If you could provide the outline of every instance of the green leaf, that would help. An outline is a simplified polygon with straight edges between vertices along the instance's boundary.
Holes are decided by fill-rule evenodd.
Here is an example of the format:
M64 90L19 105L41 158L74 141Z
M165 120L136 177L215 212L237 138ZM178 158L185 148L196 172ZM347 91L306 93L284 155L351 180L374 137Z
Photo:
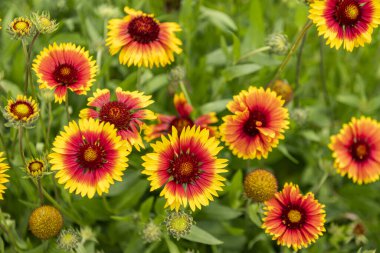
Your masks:
M282 144L281 143L278 147L278 150L287 158L291 161L296 164L300 163L299 162L295 157L290 154L286 146Z
M6 93L11 95L12 97L16 97L17 95L22 94L22 93L20 89L17 85L17 84L11 82L6 80L1 80L0 83L0 88L4 89Z
M211 245L219 245L224 243L204 230L200 228L195 225L193 225L191 229L189 234L183 237L184 239L195 242Z
M202 114L208 114L206 113L214 112L218 113L226 109L226 106L229 101L232 101L229 99L222 99L224 100L219 100L211 102L205 104L200 107L200 110Z
M223 71L223 74L227 81L229 81L236 78L251 74L256 72L262 68L260 65L256 64L240 64L242 65L238 65L227 68Z
M150 215L150 211L151 211L154 200L154 199L153 195L146 200L144 202L141 206L140 209L141 218L145 221L149 219Z
M242 214L242 212L236 210L229 207L218 204L214 202L207 206L205 207L203 211L203 214L207 215L209 219L222 220L231 220L236 218Z
M247 211L249 217L252 222L259 227L261 227L262 223L260 219L258 214L259 214L260 207L259 206L257 203L255 203L248 206Z
M145 93L150 94L162 88L168 84L168 78L167 74L160 74L162 75L157 75L155 76L145 84L144 83L143 89Z
M358 107L360 103L360 99L356 96L352 94L341 94L336 97L337 101L343 104L356 108Z
M223 12L222 12L208 8L203 6L202 8L201 6L201 13L203 17L207 19L214 25L223 31L228 33L237 30L237 27L233 19Z
M167 237L165 237L165 241L169 250L170 253L180 253L180 251L176 244L173 242Z

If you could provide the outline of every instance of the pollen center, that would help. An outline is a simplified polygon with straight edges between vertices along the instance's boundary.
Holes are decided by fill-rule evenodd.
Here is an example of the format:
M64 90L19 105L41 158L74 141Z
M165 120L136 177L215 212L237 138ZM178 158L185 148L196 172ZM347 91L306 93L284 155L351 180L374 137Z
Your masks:
M28 23L23 21L18 21L20 22L16 22L13 27L16 30L25 30L29 28L29 24Z
M302 217L301 213L297 210L291 210L287 213L289 214L287 215L290 222L294 223L298 223L301 219Z
M47 27L51 25L53 23L47 18L43 17L42 16L39 20L42 26Z
M339 1L337 4L334 16L336 20L340 25L345 26L351 26L356 24L359 19L361 14L360 10L360 6L356 0L342 0L344 1Z
M368 145L364 142L363 141L359 141L357 142L352 144L351 149L351 154L353 158L357 161L361 161L366 160L369 154L369 149Z
M178 183L181 184L186 184L193 183L198 177L200 173L199 164L195 155L193 154L182 154L177 157L176 157L171 161L171 165L169 169L168 168L168 173L172 175L174 180Z
M21 101L18 101L16 102L10 106L10 110L14 115L18 119L28 118L29 116L33 114L33 109L31 105L25 102Z
M172 126L174 126L180 134L182 131L182 130L189 126L190 127L192 127L194 125L193 121L189 118L176 117L176 118L171 121L170 126L170 131Z
M102 106L99 115L100 120L103 121L108 122L114 125L115 125L116 128L120 130L124 130L129 129L130 125L130 122L132 118L132 112L128 107L127 105L121 102L116 101L112 101Z
M30 162L29 167L30 171L35 172L42 171L43 167L43 164L42 163L38 161L35 161L31 163Z
M257 135L259 132L258 127L265 127L266 123L266 118L265 114L258 110L256 110L251 112L250 111L249 117L245 124L244 125L243 129L246 134L252 136L252 137Z
M169 225L172 230L174 230L179 233L187 230L189 225L188 222L189 224L187 217L185 216L179 216L177 217L176 217L171 220Z
M157 40L160 30L160 29L159 25L155 19L149 16L141 16L135 18L131 20L128 26L128 32L134 40L140 43L145 44L149 43L153 41Z
M98 157L98 155L97 150L93 149L95 148L89 147L84 151L84 153L83 157L85 161L90 162L91 162L95 161Z
M67 64L60 64L62 65L58 65L54 71L53 75L56 82L57 82L64 85L69 86L76 83L78 80L78 72L75 68L74 66Z

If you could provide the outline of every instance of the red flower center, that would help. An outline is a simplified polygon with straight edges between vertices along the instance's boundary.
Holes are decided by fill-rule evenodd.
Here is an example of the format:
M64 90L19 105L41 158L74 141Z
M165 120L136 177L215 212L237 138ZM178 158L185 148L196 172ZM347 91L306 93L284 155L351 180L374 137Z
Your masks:
M368 158L370 151L370 149L367 143L363 141L356 141L358 142L354 142L351 146L350 149L352 157L357 161L364 161Z
M34 172L38 172L42 171L44 166L42 162L38 161L34 161L30 163L29 163L28 167L29 171Z
M334 15L335 18L338 23L343 26L350 26L355 25L358 20L359 20L361 13L361 11L359 3L355 0L339 0L336 7Z
M171 162L171 166L168 171L168 173L172 175L176 183L181 184L186 184L193 183L198 177L200 173L199 165L200 165L195 155L193 154L180 154L179 156L174 158Z
M102 165L106 163L105 156L105 152L101 146L97 143L93 144L85 143L80 147L77 157L77 161L82 169L92 171L96 170L102 167Z
M72 65L66 64L62 64L58 66L57 66L53 73L55 81L64 85L68 86L77 82L78 80L78 71Z
M100 120L103 121L108 122L116 126L117 129L122 130L128 129L132 115L131 111L124 103L116 101L112 101L114 102L108 102L107 104L103 105L100 111L99 116Z
M245 124L244 125L243 129L246 134L252 136L252 137L257 135L258 133L259 135L259 129L258 131L257 127L265 127L266 123L266 118L265 114L258 110L257 110L250 112L249 117Z
M190 118L177 117L171 121L169 131L171 131L173 125L177 130L180 134L182 130L189 126L190 127L191 127L195 124L194 123Z
M288 228L292 229L301 228L304 223L305 220L305 216L304 211L297 207L287 206L283 212L281 217L284 225Z
M156 40L157 39L159 34L160 28L158 24L152 17L146 16L135 17L129 24L128 27L128 32L132 37L134 40L140 43L146 44Z
M34 112L33 108L31 104L24 101L16 101L16 102L10 105L10 112L19 120L30 117Z

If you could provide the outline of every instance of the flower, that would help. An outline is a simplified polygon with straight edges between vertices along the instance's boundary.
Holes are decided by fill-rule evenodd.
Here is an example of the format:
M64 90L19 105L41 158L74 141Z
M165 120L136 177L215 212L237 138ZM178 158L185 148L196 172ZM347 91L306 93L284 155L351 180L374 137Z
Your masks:
M8 178L10 176L6 174L6 172L9 168L9 165L3 161L5 161L5 158L3 157L4 153L2 152L0 152L0 199L2 200L4 199L3 196L4 193L7 188L5 185L5 183L9 182Z
M286 183L282 191L278 193L271 199L265 202L264 211L265 209L262 228L264 228L266 233L272 235L274 240L280 245L291 247L295 250L307 247L325 232L324 224L325 222L325 216L324 205L320 204L314 197L313 193L307 193L305 196L300 193L298 185L295 185Z
M261 157L267 158L269 152L278 145L280 139L284 139L283 133L288 127L289 121L288 110L283 107L284 103L275 93L269 89L264 90L263 88L249 87L248 91L242 90L239 95L234 96L233 100L227 104L227 108L234 114L223 117L224 122L220 127L220 131L223 139L232 151L234 155L244 159L252 159L256 158L261 159Z
M12 35L14 39L22 39L31 35L32 35L33 31L33 25L30 19L26 17L17 17L10 22L8 26L8 33Z
M47 34L52 33L58 29L58 25L54 19L51 19L50 14L49 12L45 11L44 11L40 14L37 12L33 12L31 15L31 20L35 26L38 31L43 34Z
M58 45L54 43L47 48L43 49L33 62L33 69L36 73L41 89L54 89L55 95L55 101L60 103L66 99L65 97L68 89L79 95L85 95L92 85L95 80L96 68L95 63L89 55L89 52L83 48L72 43L63 43Z
M177 23L171 22L167 22L161 23L155 19L153 14L146 14L141 11L137 11L131 8L125 7L124 10L128 15L122 19L111 19L108 23L108 36L106 40L106 44L109 48L110 54L115 56L120 50L119 61L122 64L130 66L132 65L141 67L142 66L152 68L154 65L158 67L167 65L174 61L174 57L173 53L179 54L183 51L179 46L183 43L175 36L175 32L181 31L180 27Z
M251 172L245 177L244 182L244 190L247 196L248 197L257 202L263 202L268 200L272 198L277 191L278 187L276 178L272 173L266 170L258 169Z
M285 100L285 105L291 101L293 96L293 90L291 86L284 80L277 80L271 85L271 89L276 92L277 95L281 97L281 99Z
M327 39L327 43L331 48L335 47L337 50L343 45L344 49L350 52L353 51L354 47L364 46L365 43L370 43L373 29L377 27L380 22L380 3L376 0L316 0L310 3L309 18L315 23L318 28L319 35Z
M42 240L46 240L56 236L60 231L63 225L63 218L60 212L56 208L52 206L45 205L35 209L32 213L29 218L29 228L33 235Z
M65 184L65 188L69 190L70 193L75 192L83 197L87 195L88 198L92 198L96 192L101 196L103 192L108 193L110 185L114 183L114 180L122 181L123 172L127 167L130 145L119 136L118 136L115 127L109 123L101 122L92 119L80 119L78 124L74 121L70 122L59 135L54 140L52 152L49 156L52 171L57 171L56 177L59 184Z
M213 196L218 196L217 191L221 191L225 179L218 174L226 171L227 159L221 159L216 157L222 148L214 137L209 137L209 132L208 130L193 126L192 128L188 127L179 134L176 128L173 127L172 132L168 137L161 136L162 141L158 141L151 145L154 151L153 153L149 153L142 157L144 161L142 174L149 175L148 180L151 181L151 191L159 188L165 185L159 196L165 196L166 202L165 207L170 206L170 209L178 211L181 205L185 207L189 204L191 210L200 209L202 205L206 206L213 200Z
M27 162L26 171L29 176L35 178L40 178L46 170L46 166L43 160L36 158L35 159L31 159L31 160Z
M70 229L65 229L61 231L57 240L58 247L62 249L70 252L74 252L74 251L78 246L80 242L80 235L78 231L72 228L68 228Z
M368 117L361 117L360 119L352 118L348 124L345 124L338 134L331 137L329 147L333 152L332 156L335 160L334 165L338 173L344 176L347 174L349 178L353 180L353 182L358 184L375 182L379 179L380 171L380 126L378 122Z
M289 44L287 36L284 34L278 33L273 34L269 35L266 41L266 45L270 48L270 53L279 55L283 55L287 53L289 49Z
M160 227L157 225L152 221L151 221L145 225L141 233L141 235L145 243L150 243L154 242L162 240L161 239L162 233Z
M208 129L211 136L217 135L217 128L209 125L218 122L218 120L214 112L202 115L194 120L191 117L191 113L193 109L191 105L187 101L183 93L179 93L174 96L174 105L178 114L176 116L172 115L168 115L158 114L157 116L158 120L158 124L154 125L148 125L145 129L145 138L148 142L163 135L170 133L173 126L177 129L179 133L188 126L192 127L193 125L201 127L201 129Z
M172 236L178 240L182 237L187 235L188 234L189 234L191 228L195 222L193 221L193 217L185 212L183 211L179 211L181 212L170 212L165 219L164 223L165 223L167 230Z
M22 95L18 95L16 99L9 99L7 104L4 109L6 109L2 111L4 116L9 122L5 125L9 127L12 126L22 126L27 128L32 127L34 123L35 123L39 116L39 110L37 102L31 97L27 98L26 96Z
M145 96L144 93L135 91L134 92L124 91L120 88L116 88L116 101L110 101L110 92L108 89L98 90L93 94L93 97L88 98L88 106L96 107L99 111L89 108L81 110L80 115L81 118L98 118L102 122L108 122L114 125L117 130L119 135L125 140L126 140L138 150L140 150L140 147L144 148L144 144L140 135L140 131L144 125L144 120L152 120L156 118L153 112L144 108L155 102L150 100L151 96Z

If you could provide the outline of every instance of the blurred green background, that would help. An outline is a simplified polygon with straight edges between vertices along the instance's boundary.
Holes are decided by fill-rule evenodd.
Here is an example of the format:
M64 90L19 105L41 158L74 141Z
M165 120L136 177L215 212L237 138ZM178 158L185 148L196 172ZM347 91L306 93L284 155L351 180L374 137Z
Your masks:
M227 185L219 198L208 207L194 213L195 224L209 234L203 237L177 240L164 236L160 242L144 243L140 232L149 219L160 225L165 216L163 199L158 197L159 191L149 192L149 183L141 173L141 156L145 151L133 153L123 182L116 183L107 197L90 199L70 195L62 187L54 194L52 177L44 177L44 185L73 217L65 216L65 227L89 226L96 232L98 242L87 243L84 252L157 252L230 252L293 252L278 246L260 227L258 205L249 203L243 194L242 183L245 174L255 168L267 168L274 172L281 186L286 182L298 183L303 192L314 191L319 201L326 205L327 219L325 235L303 252L358 252L360 248L373 251L380 243L380 183L361 186L337 175L332 166L331 154L327 147L331 135L337 133L341 126L355 116L366 115L377 119L380 105L379 30L374 31L372 44L349 53L328 48L312 26L307 35L301 56L296 52L282 75L294 88L294 98L287 106L291 116L291 124L284 141L264 160L243 161L235 157L225 148L221 155L230 159ZM177 66L184 68L186 84L197 115L212 111L217 112L220 119L226 112L225 105L235 94L251 85L263 86L269 82L284 57L263 53L238 61L241 57L251 51L264 46L267 36L275 32L287 34L291 44L307 20L308 6L301 1L293 0L202 0L137 0L133 1L61 0L0 0L0 15L3 28L0 32L0 68L1 104L5 104L7 98L21 94L25 61L20 40L12 40L5 28L14 17L30 15L32 11L48 10L60 24L56 33L41 36L35 44L33 58L41 49L54 42L72 42L86 47L94 58L101 62L101 69L92 91L99 87L112 89L119 86L126 90L138 89L152 95L156 102L151 107L155 112L171 114L175 112L172 101L173 93L180 90L173 78L173 69ZM179 35L183 42L183 52L170 67L149 69L121 66L117 56L111 57L104 44L107 18L122 18L125 5L154 14L161 21L177 21L183 30ZM37 193L33 184L22 176L20 155L14 152L16 130L7 128L0 124L1 150L6 150L12 167L9 173L11 177L4 199L0 204L3 212L10 214L22 252L59 252L54 240L42 242L34 238L27 229L28 216L37 205ZM53 104L54 123L51 140L66 123L63 105ZM29 131L29 148L37 154L44 140L39 122L37 128ZM86 103L86 96L69 95L74 119ZM354 228L359 224L364 225L364 234L360 237ZM41 102L42 120L47 118L46 103ZM9 252L14 252L5 241L1 240L0 247ZM363 235L369 240L362 244Z

